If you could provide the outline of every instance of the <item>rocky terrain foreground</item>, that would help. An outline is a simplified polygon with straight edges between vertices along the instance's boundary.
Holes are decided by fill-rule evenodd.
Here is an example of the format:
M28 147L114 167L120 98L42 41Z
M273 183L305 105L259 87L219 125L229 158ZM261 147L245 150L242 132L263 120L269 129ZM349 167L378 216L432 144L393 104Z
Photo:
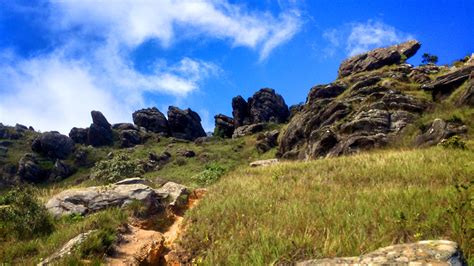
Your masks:
M67 136L58 132L37 132L32 127L0 125L0 264L78 265L87 264L136 265L335 265L375 265L380 264L413 265L466 265L474 262L472 197L474 178L474 56L468 56L448 66L429 64L414 66L406 62L422 47L420 42L413 40L395 46L380 48L350 58L341 63L336 81L312 87L304 103L288 107L283 97L272 88L263 88L247 99L238 95L231 100L232 116L216 114L214 135L208 137L201 124L201 116L192 110L169 106L166 116L155 107L138 110L131 114L134 123L110 123L100 111L91 111L91 125L87 128L72 128Z

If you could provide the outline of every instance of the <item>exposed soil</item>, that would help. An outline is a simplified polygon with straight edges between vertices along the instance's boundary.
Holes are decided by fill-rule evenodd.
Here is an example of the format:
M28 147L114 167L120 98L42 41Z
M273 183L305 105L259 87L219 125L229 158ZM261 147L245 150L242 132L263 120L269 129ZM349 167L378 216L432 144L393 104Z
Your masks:
M184 213L189 209L193 208L206 193L206 189L196 189L189 195L186 207L179 210L175 210L169 219L172 220L171 225L161 230L151 230L143 229L139 222L133 222L134 225L128 225L122 234L122 238L119 243L115 248L114 255L106 259L108 265L181 265L173 254L175 247L174 243L185 229L183 225ZM146 225L146 220L141 222Z

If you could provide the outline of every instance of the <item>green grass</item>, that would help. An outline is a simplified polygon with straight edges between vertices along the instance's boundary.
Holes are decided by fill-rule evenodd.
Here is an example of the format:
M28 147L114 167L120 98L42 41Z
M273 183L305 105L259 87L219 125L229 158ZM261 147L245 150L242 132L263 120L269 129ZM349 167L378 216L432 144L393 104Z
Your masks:
M109 240L113 231L118 229L118 227L126 221L127 217L126 212L115 208L96 213L84 218L80 216L65 217L54 221L55 230L49 235L29 240L13 240L0 242L0 264L4 263L8 264L23 265L34 265L44 259L58 250L68 241L79 234L94 229L99 229L91 240L86 242L87 246L80 251L87 255L91 255L93 252L105 247L103 244ZM101 240L102 236L106 240Z
M233 172L214 185L199 206L188 213L187 221L191 222L186 234L181 241L181 245L200 262L207 265L262 265L270 263L339 256L355 256L387 245L426 239L450 239L458 242L472 262L473 251L473 222L465 217L472 217L472 185L462 193L456 192L455 185L474 181L474 151L443 149L438 147L421 150L380 151L352 156L326 159L308 162L291 162L271 167L255 169L247 168Z

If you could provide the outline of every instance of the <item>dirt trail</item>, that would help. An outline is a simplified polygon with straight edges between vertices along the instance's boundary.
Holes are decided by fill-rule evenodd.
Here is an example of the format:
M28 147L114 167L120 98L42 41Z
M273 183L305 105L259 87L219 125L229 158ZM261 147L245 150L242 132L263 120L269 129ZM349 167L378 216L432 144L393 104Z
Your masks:
M184 229L183 226L184 215L185 211L196 206L200 199L208 192L204 189L196 189L189 196L187 205L184 209L174 213L172 218L173 222L169 227L159 231L142 229L136 226L128 225L128 229L122 236L122 240L116 248L114 256L107 258L107 265L137 265L141 264L162 265L180 265L172 255L175 248L174 243Z

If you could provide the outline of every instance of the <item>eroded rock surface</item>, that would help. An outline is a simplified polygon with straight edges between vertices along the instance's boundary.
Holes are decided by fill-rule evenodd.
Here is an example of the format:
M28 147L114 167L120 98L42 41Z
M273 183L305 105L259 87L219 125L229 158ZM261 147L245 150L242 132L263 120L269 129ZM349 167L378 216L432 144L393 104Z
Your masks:
M71 154L74 148L74 143L72 139L67 136L63 135L58 132L52 131L54 132L48 132L44 133L40 136L34 140L31 147L33 151L43 154L51 158L55 158L64 159Z
M339 77L344 77L355 73L372 70L380 68L384 66L395 64L399 64L416 53L421 46L420 42L413 40L400 44L384 48L379 48L368 52L363 54L357 55L346 60L342 63L339 69Z
M170 106L168 110L168 122L172 136L179 139L191 140L195 140L197 138L207 136L201 124L201 119L199 115L195 112L190 109L182 110L174 106Z
M219 114L214 117L215 119L215 130L214 134L218 134L216 135L220 137L224 137L231 138L235 128L234 123L235 123L233 118L227 116L222 114Z
M161 133L165 135L169 135L169 127L168 122L164 114L155 107L152 108L142 109L134 112L132 115L134 123L138 126L143 127L148 130L155 133Z
M437 77L435 81L429 84L423 85L423 89L428 90L426 91L431 91L433 99L438 100L442 99L448 96L457 88L465 82L474 71L474 65L467 65L443 75Z
M442 141L456 135L462 135L467 133L467 127L462 122L458 121L445 121L441 119L437 118L431 124L422 134L418 136L416 140L416 144L420 146L429 146L438 144Z
M91 114L93 122L90 126L88 130L88 144L89 144L95 147L110 145L113 143L113 132L110 124L102 113L98 111L91 111Z
M301 266L330 265L451 265L460 266L467 265L459 246L455 242L444 240L428 240L409 244L402 244L385 247L358 257L352 257L330 258L304 261L296 263L296 265Z

